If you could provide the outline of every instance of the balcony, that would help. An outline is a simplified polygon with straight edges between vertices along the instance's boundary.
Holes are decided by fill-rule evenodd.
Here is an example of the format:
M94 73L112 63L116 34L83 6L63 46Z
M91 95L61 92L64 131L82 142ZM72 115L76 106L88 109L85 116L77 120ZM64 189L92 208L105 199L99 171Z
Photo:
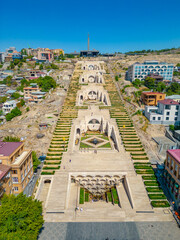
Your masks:
M15 158L14 164L13 162L12 166L15 165L19 165L17 166L21 165L22 162L27 159L28 155L29 157L30 150L25 150L27 151L24 151L21 153L22 154Z

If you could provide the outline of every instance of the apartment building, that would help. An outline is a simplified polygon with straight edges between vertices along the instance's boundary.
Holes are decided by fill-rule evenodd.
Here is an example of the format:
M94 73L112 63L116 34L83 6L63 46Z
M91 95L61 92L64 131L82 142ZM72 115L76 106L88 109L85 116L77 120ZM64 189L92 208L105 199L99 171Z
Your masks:
M176 125L180 124L180 103L177 102L170 99L163 99L165 100L158 101L158 105L156 106L145 106L145 114L146 118L150 121L151 124L157 124L172 125Z
M35 83L33 84L30 85L32 86L26 87L23 89L24 95L24 99L30 99L31 97L32 92L39 92L40 90L37 84Z
M144 80L145 80L146 76L147 76L150 74L154 74L162 76L164 80L172 81L174 66L173 64L163 63L165 62L151 61L144 61L146 62L142 63L137 62L132 65L128 67L127 79L130 81L134 81L135 79Z
M172 149L167 151L167 157L165 163L165 170L164 175L166 183L174 200L175 201L178 208L180 211L180 149Z
M6 101L3 105L2 109L4 114L8 114L9 113L17 106L17 102L14 100L10 101Z
M4 142L0 141L0 164L3 164L11 167L12 180L13 192L14 194L18 194L23 191L32 177L33 175L33 170L32 151L30 150L24 149L24 143L22 142Z
M3 197L4 193L9 194L13 193L12 192L12 180L11 171L11 167L3 164L0 164L0 200Z
M145 105L151 106L155 106L157 105L159 100L164 100L166 96L166 94L157 92L142 92L141 97L141 102Z

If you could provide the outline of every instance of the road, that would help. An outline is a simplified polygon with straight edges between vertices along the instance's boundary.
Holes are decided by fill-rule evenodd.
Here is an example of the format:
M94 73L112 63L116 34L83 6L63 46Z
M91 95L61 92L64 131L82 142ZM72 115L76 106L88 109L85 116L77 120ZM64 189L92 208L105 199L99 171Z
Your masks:
M34 189L36 183L40 175L42 166L43 166L43 163L42 163L38 166L37 173L34 173L31 179L26 187L23 192L23 194L25 194L27 196L32 196Z

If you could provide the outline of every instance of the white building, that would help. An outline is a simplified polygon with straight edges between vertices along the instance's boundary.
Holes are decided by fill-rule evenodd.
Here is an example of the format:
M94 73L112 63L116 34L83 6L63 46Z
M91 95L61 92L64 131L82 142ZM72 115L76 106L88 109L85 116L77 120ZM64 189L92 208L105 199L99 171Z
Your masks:
M172 96L167 96L166 99L170 99L180 103L180 95L170 95Z
M2 109L4 114L6 114L10 113L12 109L13 109L17 106L17 102L14 100L10 101L8 101L4 103Z
M164 100L158 101L158 106L146 106L145 109L145 114L146 118L150 121L151 124L157 124L172 125L176 125L180 124L180 103L177 102L170 99L166 99Z
M159 63L158 61L144 61L146 62L142 63L137 62L132 65L128 67L127 79L130 81L134 81L135 79L144 80L146 79L144 78L150 74L150 73L157 74L163 77L163 81L164 80L172 81L174 65L162 62Z

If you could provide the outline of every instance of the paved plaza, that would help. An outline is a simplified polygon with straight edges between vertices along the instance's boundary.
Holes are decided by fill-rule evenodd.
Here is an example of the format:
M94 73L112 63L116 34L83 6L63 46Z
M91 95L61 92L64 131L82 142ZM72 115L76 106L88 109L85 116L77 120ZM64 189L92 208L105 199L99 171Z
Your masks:
M122 222L114 223L110 222L104 223L100 222L98 223L45 223L42 231L39 237L39 240L180 240L180 230L175 222Z

